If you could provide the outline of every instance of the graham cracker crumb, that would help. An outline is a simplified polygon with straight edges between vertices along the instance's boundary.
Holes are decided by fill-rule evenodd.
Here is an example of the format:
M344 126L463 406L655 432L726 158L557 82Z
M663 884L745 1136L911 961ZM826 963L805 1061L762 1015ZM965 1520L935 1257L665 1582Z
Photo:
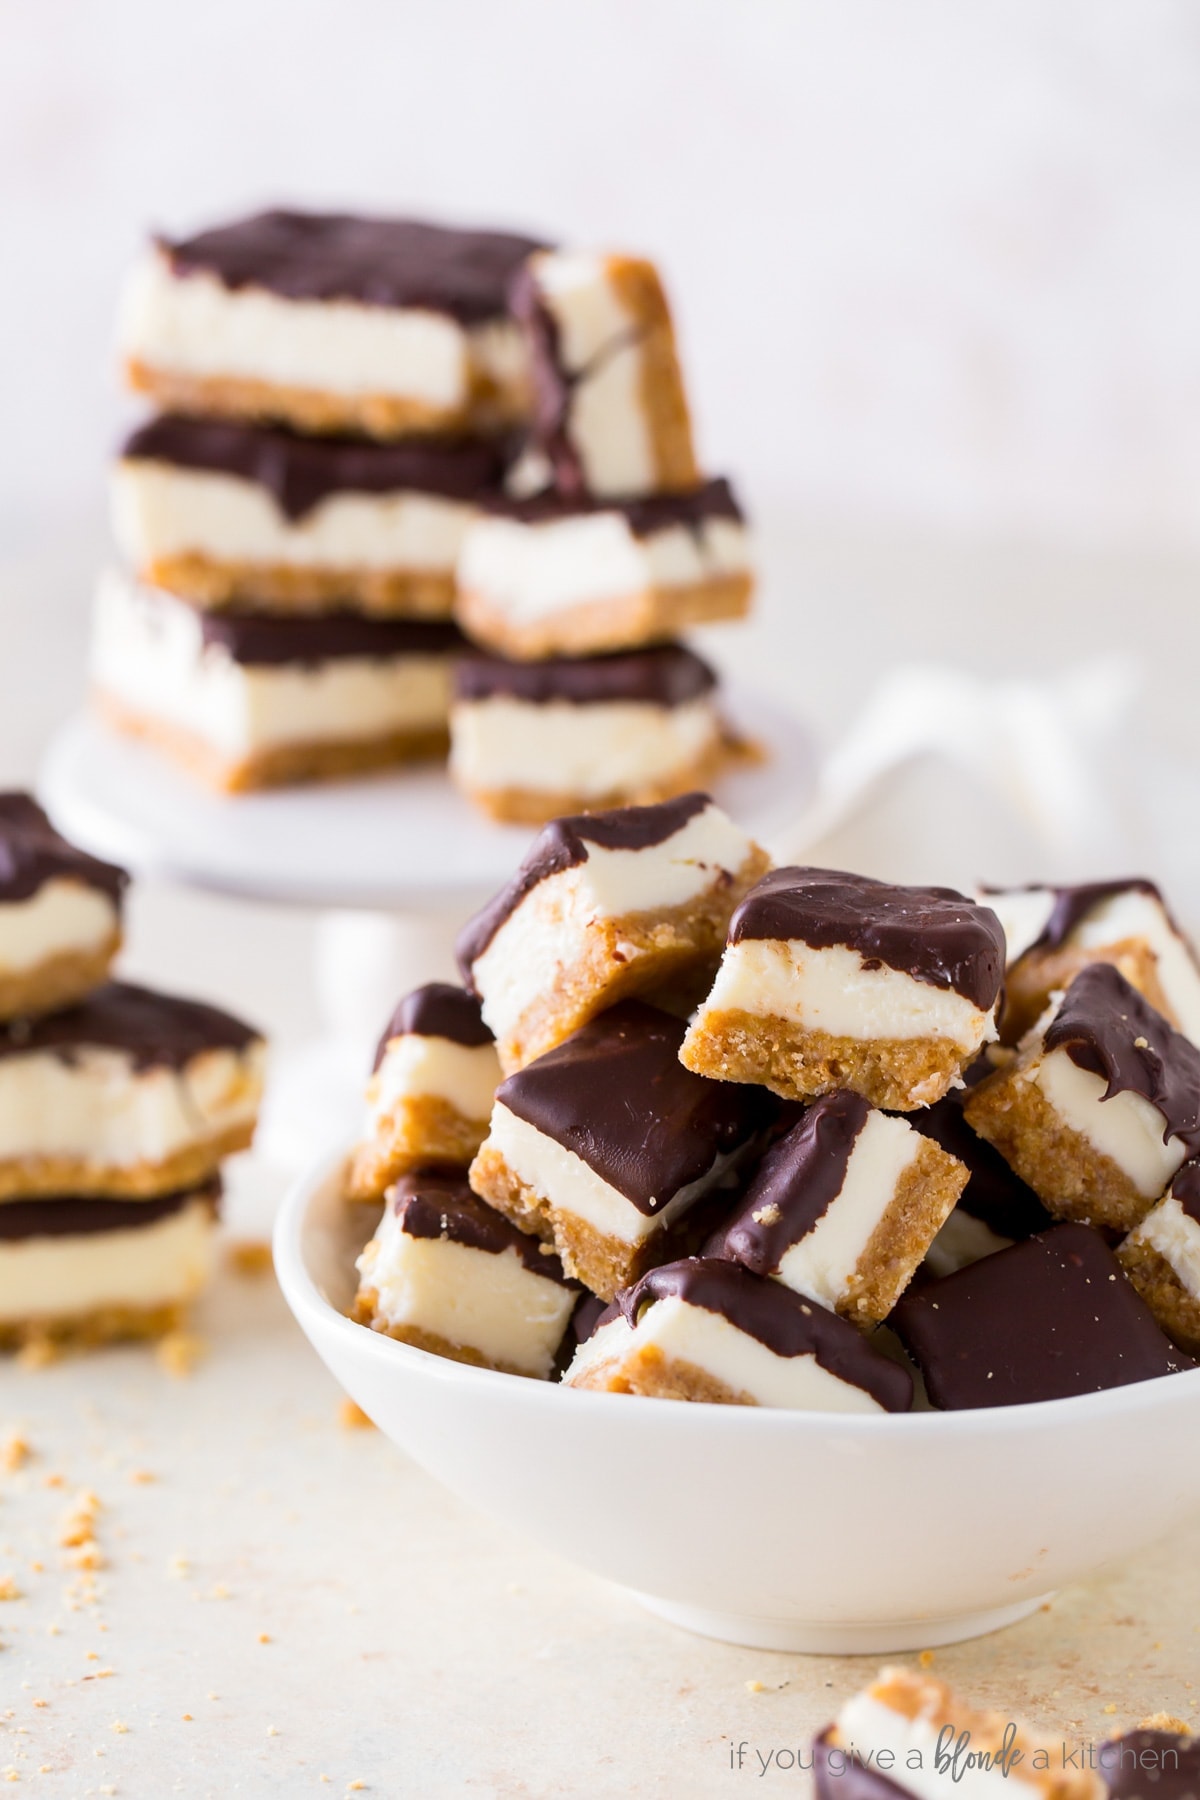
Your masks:
M112 1722L111 1729L115 1734L126 1734L129 1730L128 1724L118 1718Z
M140 1468L130 1471L129 1480L134 1485L152 1484L158 1480L157 1474L149 1470Z
M348 1396L344 1396L340 1401L338 1413L338 1423L347 1430L374 1429L374 1423L366 1413Z
M266 1727L266 1735L269 1737L275 1737L280 1735L278 1728L275 1725L271 1724Z
M746 1680L745 1686L748 1692L757 1693L765 1691L764 1683L756 1679Z
M259 1278L273 1271L273 1260L270 1242L266 1240L243 1239L231 1242L226 1249L226 1260L231 1270L240 1276L248 1278Z
M1190 1726L1182 1719L1164 1712L1159 1712L1142 1719L1139 1723L1138 1729L1145 1730L1171 1732L1188 1737L1192 1735Z
M181 1716L182 1722L193 1722L193 1716L189 1713L185 1713Z
M0 1465L6 1472L14 1472L22 1467L32 1454L31 1446L19 1432L13 1432L5 1440L0 1449Z
M0 1602L7 1601L14 1601L22 1598L22 1593L17 1584L14 1577L10 1574L0 1575Z
M260 1632L257 1638L258 1644L270 1644L272 1640L270 1634L265 1632Z
M206 1353L207 1346L204 1340L198 1336L184 1331L175 1331L169 1333L159 1341L156 1350L157 1359L165 1371L173 1378L180 1379L188 1377Z
M932 1667L935 1659L934 1652L927 1649L919 1653L918 1660L919 1665L923 1668L928 1668Z
M1107 1703L1102 1710L1107 1715L1114 1715L1117 1711L1117 1707L1115 1703Z
M773 1202L769 1203L751 1215L754 1222L760 1225L772 1225L777 1224L781 1216L779 1206Z

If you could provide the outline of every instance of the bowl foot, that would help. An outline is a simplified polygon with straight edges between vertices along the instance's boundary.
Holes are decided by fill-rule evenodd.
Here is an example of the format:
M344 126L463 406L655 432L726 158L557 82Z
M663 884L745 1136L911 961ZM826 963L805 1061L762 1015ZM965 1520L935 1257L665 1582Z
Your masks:
M1006 1606L934 1619L869 1623L819 1623L712 1611L629 1590L651 1612L693 1633L752 1648L825 1655L888 1654L942 1646L997 1631L1030 1615L1049 1597L1042 1594Z

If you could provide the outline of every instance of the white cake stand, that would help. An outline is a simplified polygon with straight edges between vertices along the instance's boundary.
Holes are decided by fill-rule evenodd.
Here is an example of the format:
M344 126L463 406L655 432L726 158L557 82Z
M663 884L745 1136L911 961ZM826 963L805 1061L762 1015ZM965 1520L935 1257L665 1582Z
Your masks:
M319 912L314 977L324 1030L318 1043L276 1059L258 1142L265 1160L285 1171L298 1170L355 1130L370 1048L393 998L425 980L451 978L453 936L468 916L513 873L533 834L531 828L493 825L466 802L441 768L231 797L211 795L146 745L118 736L90 714L79 714L52 741L41 772L39 795L59 830L81 846L140 875L258 902L304 906ZM764 747L763 761L740 767L715 786L716 797L740 823L767 844L787 835L815 797L817 764L811 735L787 710L759 694L733 689L728 708L735 726Z

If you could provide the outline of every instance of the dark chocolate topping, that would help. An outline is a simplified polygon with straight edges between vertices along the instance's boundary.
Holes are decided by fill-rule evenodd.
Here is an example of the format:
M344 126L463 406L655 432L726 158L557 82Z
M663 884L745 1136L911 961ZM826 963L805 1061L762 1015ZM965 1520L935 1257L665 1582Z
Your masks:
M759 881L734 912L729 931L729 943L750 939L798 940L818 949L844 946L858 951L868 969L886 965L932 987L955 990L983 1012L991 1009L999 995L1005 968L1005 937L995 913L949 888L896 886L859 875L808 867L786 867L772 870Z
M310 614L261 613L231 608L197 613L205 645L219 647L242 666L314 665L338 659L389 659L406 656L449 656L460 652L466 642L456 626L449 622L368 617L347 611Z
M576 1031L565 1042L507 1078L497 1091L497 1102L575 1155L647 1217L661 1210L679 1190L707 1175L717 1158L736 1152L763 1125L764 1107L759 1092L749 1085L712 1081L689 1072L678 1059L687 1024L638 1000L619 1003Z
M102 986L76 1006L31 1020L19 1020L0 1026L0 1059L43 1051L69 1062L83 1049L104 1048L123 1052L138 1070L160 1067L181 1070L193 1058L209 1050L243 1051L262 1035L228 1013L210 1005L164 994L128 983L114 982Z
M693 531L714 517L741 523L745 517L727 478L713 478L688 491L610 498L547 491L526 497L504 496L485 500L487 511L533 525L597 513L621 513L635 536L644 538L678 525Z
M542 828L512 880L464 927L455 944L458 965L466 986L472 991L471 966L484 953L503 924L541 881L587 861L589 842L609 850L638 850L651 848L668 840L713 802L706 793L691 793L659 804L627 807L588 814L564 816Z
M735 1214L705 1247L705 1256L732 1259L758 1275L774 1274L789 1248L815 1228L841 1190L855 1142L873 1109L858 1095L840 1090L816 1100L797 1125L767 1151Z
M950 1410L1034 1402L1108 1389L1195 1367L1191 1359L1171 1345L1099 1233L1084 1224L1061 1224L945 1277L907 1290L888 1320L924 1376L932 1403Z
M1188 1217L1200 1226L1200 1162L1192 1160L1183 1165L1176 1173L1170 1191Z
M1178 1136L1193 1156L1200 1153L1200 1051L1139 994L1112 964L1094 963L1082 970L1071 983L1043 1038L1044 1052L1063 1050L1074 1064L1106 1081L1105 1100L1123 1092L1139 1093L1155 1107L1164 1120L1163 1142Z
M78 1196L48 1197L0 1202L0 1242L14 1242L31 1238L97 1234L110 1231L143 1228L181 1210L194 1200L202 1200L216 1210L221 1196L221 1181L216 1178L200 1186L143 1199L122 1199Z
M450 315L466 326L507 316L507 290L516 271L532 252L545 246L538 240L508 233L451 228L413 220L274 209L183 239L156 239L176 274L210 273L231 290L253 285L294 301L351 301L370 306L426 309Z
M913 1792L872 1763L865 1762L862 1758L831 1744L830 1740L835 1728L830 1726L814 1740L813 1749L814 1792L817 1800L901 1800L913 1800Z
M829 1374L870 1394L886 1411L908 1411L912 1397L912 1378L905 1369L874 1351L861 1333L834 1313L796 1294L778 1282L752 1274L735 1262L705 1257L686 1259L654 1269L620 1294L601 1324L620 1313L631 1327L636 1325L642 1307L672 1297L721 1316L779 1356L788 1358L811 1354Z
M1150 895L1166 908L1157 885L1146 878L1130 877L1083 884L1051 887L1046 890L1054 895L1052 910L1040 934L1023 954L1039 951L1059 949L1076 929L1096 907L1122 893L1136 891ZM1000 896L1012 892L1042 892L1041 884L1031 884L1019 889L985 888L984 893Z
M1200 1739L1169 1731L1142 1728L1100 1744L1095 1751L1096 1764L1107 1787L1110 1800L1200 1800Z
M929 1107L904 1115L913 1127L966 1165L971 1174L956 1206L984 1224L997 1235L1017 1241L1049 1228L1054 1222L1034 1192L1014 1172L995 1148L975 1133L963 1115L963 1103L968 1090L954 1090Z
M494 1255L514 1249L527 1269L572 1290L580 1290L581 1284L567 1277L557 1255L538 1239L518 1229L474 1194L463 1171L431 1168L406 1174L388 1191L387 1202L406 1235L417 1238L442 1239Z
M423 1037L440 1038L468 1047L480 1047L494 1043L493 1035L482 1019L479 1001L459 986L436 982L427 984L407 994L398 1004L389 1021L379 1042L373 1068L378 1069L392 1039L411 1034Z
M472 651L455 664L454 687L457 699L473 702L500 695L539 705L559 701L582 705L619 702L635 702L674 708L713 691L717 678L710 665L683 645L669 644L642 650L580 658L554 657L534 662L517 662Z
M389 495L408 490L467 502L500 490L515 448L510 440L417 438L386 443L348 437L304 437L276 428L203 418L159 415L135 430L122 447L122 459L162 462L176 467L237 476L267 490L287 518L298 521L331 495L346 492Z
M11 903L29 899L51 879L69 879L105 893L119 906L130 877L124 869L90 856L67 841L53 827L44 811L29 794L19 791L0 791L0 903Z
M586 369L573 374L565 368L557 320L543 300L541 287L531 264L527 262L517 271L510 286L510 309L521 326L527 348L533 399L532 425L535 442L550 464L555 492L564 496L580 496L587 491L581 458L570 434L570 416L575 387L595 369Z

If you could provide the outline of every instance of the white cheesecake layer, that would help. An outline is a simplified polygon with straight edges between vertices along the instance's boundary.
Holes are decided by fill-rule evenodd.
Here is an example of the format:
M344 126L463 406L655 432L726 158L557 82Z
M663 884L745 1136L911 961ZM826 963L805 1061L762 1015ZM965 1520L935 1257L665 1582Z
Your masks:
M891 1776L904 1790L923 1800L1042 1800L1043 1788L999 1767L987 1768L964 1766L970 1759L961 1757L954 1771L938 1767L937 1752L940 1727L921 1715L913 1719L877 1700L869 1689L854 1695L843 1707L837 1718L838 1745L848 1756L857 1749L863 1761L889 1749L895 1758ZM975 1742L975 1750L999 1747ZM950 1733L950 1748L958 1733Z
M983 1012L955 990L931 986L888 966L867 968L859 951L841 945L817 949L798 941L744 939L726 946L712 991L696 1018L695 1028L701 1028L708 1014L743 1010L755 1015L780 1017L802 1028L857 1040L908 1040L928 1038L946 1040L968 1053L997 1038L994 1012Z
M1077 1066L1064 1049L1055 1049L1035 1063L1028 1074L1066 1125L1087 1140L1095 1150L1115 1163L1144 1197L1151 1199L1161 1195L1189 1153L1181 1140L1174 1137L1163 1143L1164 1116L1143 1095L1123 1091L1105 1100L1107 1084L1102 1077Z
M320 664L242 665L218 645L205 645L199 615L185 602L112 573L101 580L94 615L91 668L94 685L132 710L197 736L226 755L236 757L285 745L370 739L398 731L444 726L449 712L450 657L414 655L383 658L332 658Z
M468 1120L485 1121L490 1115L495 1091L503 1075L494 1045L467 1046L445 1039L408 1033L390 1040L381 1064L368 1083L368 1131L372 1131L401 1101L426 1095L445 1101Z
M633 792L669 779L695 766L721 739L718 709L709 695L673 707L639 702L601 702L578 705L565 701L532 703L498 695L484 700L456 701L451 708L451 770L467 789L506 789L577 794L593 800L619 791Z
M746 573L750 568L749 536L742 523L722 516L701 520L693 530L678 524L637 537L624 514L614 511L532 522L489 516L476 518L466 533L458 565L458 586L518 625L535 622L587 603L636 597L648 591L690 585L708 579Z
M25 972L54 957L74 952L85 954L97 951L111 939L119 924L117 908L107 893L69 878L51 878L28 898L0 904L0 975Z
M937 1277L950 1274L1002 1249L1009 1247L1013 1240L994 1232L982 1221L957 1206L946 1219L927 1251L924 1261Z
M204 1051L179 1070L159 1066L139 1070L127 1056L109 1048L83 1046L72 1051L70 1061L41 1049L0 1058L0 1161L44 1157L77 1158L109 1169L131 1169L140 1164L157 1164L193 1146L205 1144L228 1130L254 1122L260 1097L265 1051L257 1042L243 1052L224 1049Z
M1168 1194L1154 1207L1143 1221L1130 1233L1128 1242L1144 1244L1158 1253L1169 1263L1180 1283L1193 1299L1200 1301L1200 1226L1183 1208L1177 1199Z
M149 1225L94 1233L47 1236L0 1242L0 1324L84 1314L109 1306L147 1308L183 1303L202 1290L212 1274L217 1223L208 1204L195 1200Z
M407 1327L435 1334L456 1345L472 1348L491 1362L501 1363L540 1379L548 1377L578 1294L555 1281L532 1274L511 1247L496 1255L443 1239L416 1238L404 1233L393 1211L388 1207L375 1234L356 1262L364 1286L376 1294L374 1317L385 1327Z
M586 861L539 882L501 926L472 969L473 984L481 996L483 1018L498 1039L510 1037L531 998L551 988L586 951L594 922L683 906L721 885L744 866L753 849L752 841L716 805L709 805L663 843L636 850L611 850L585 841Z
M666 1357L695 1365L740 1394L749 1394L758 1405L831 1412L878 1413L884 1410L871 1395L827 1372L812 1355L782 1357L729 1322L725 1317L674 1297L658 1300L643 1310L634 1331L621 1316L602 1327L581 1345L563 1379L570 1385L599 1364L627 1353L632 1348L656 1348Z
M124 557L136 567L184 556L204 556L216 562L331 570L413 571L451 576L474 508L462 501L407 490L389 494L338 492L325 498L298 519L283 513L268 490L236 475L182 468L149 460L128 459L118 463L112 482L112 516L115 539Z
M867 1245L894 1200L898 1182L920 1153L924 1138L902 1119L872 1110L855 1140L841 1189L814 1227L787 1250L773 1275L785 1285L831 1311L844 1298Z

